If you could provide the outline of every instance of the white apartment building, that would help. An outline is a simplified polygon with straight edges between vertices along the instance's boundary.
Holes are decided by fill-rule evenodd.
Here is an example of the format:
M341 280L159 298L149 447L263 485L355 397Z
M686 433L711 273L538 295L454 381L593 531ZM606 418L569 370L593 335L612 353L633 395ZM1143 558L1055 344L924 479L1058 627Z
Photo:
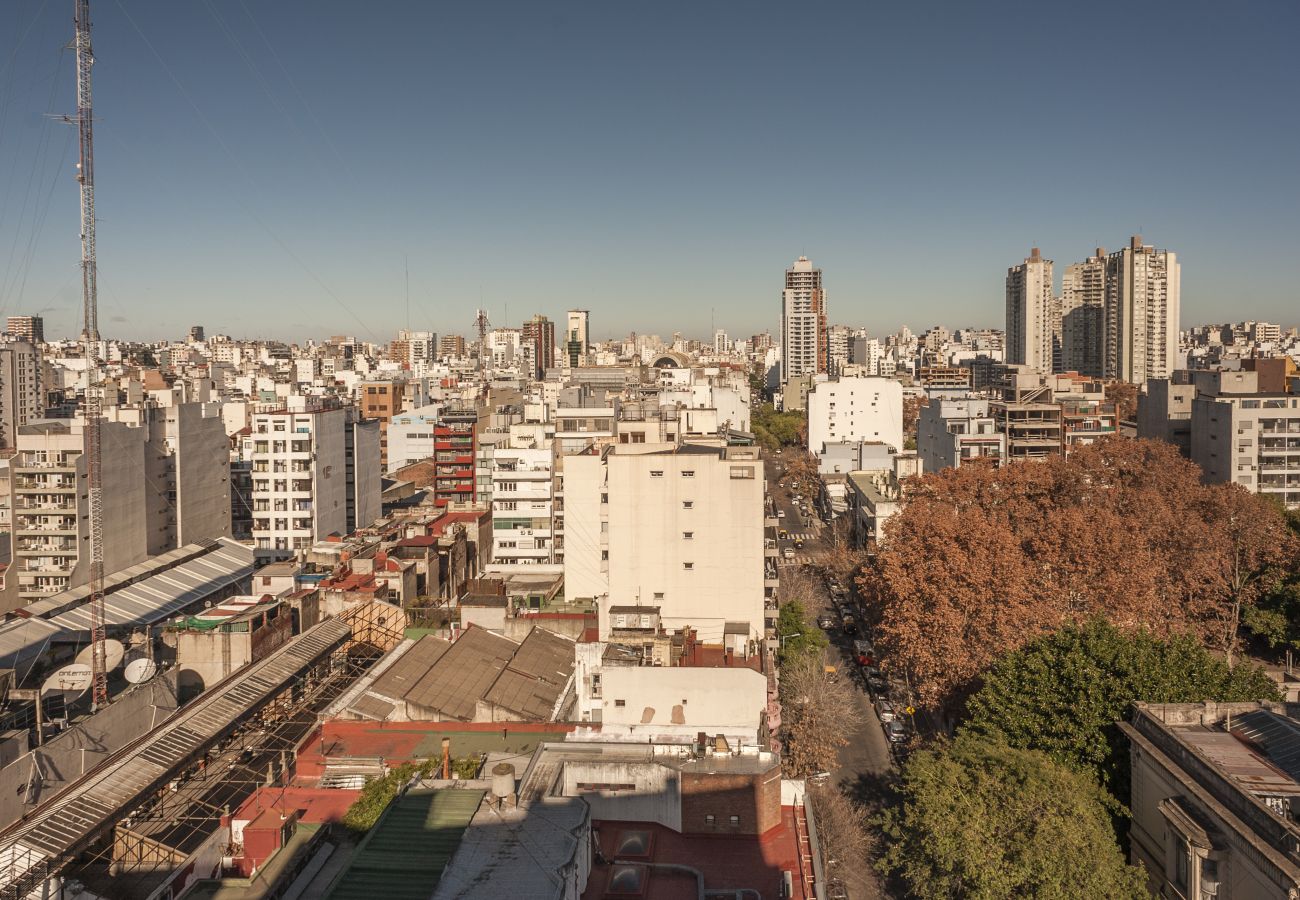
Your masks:
M29 422L37 420L44 415L44 400L42 391L40 351L35 345L25 340L6 338L0 341L0 449L12 449L16 446L18 429Z
M89 507L83 423L75 420L42 420L20 427L12 471L14 540L13 549L19 595L27 602L89 583ZM147 430L113 422L102 423L101 481L104 513L104 571L117 571L141 563L150 556L144 457Z
M843 374L843 367L851 361L852 329L846 325L836 325L828 327L827 336L827 351L828 355L827 370L831 376L837 377Z
M491 484L493 531L492 562L503 565L551 563L555 561L554 516L554 482L556 443L548 433L548 426L539 423L511 425L507 442L497 444L492 457Z
M921 407L918 422L917 449L925 472L937 472L946 468L956 468L976 461L986 464L1000 465L1007 457L1007 436L999 430L997 422L990 410L990 399L983 397L950 398L932 397L927 405Z
M284 410L253 415L253 533L257 554L263 558L285 557L333 534L345 535L372 522L381 515L379 430L377 421L359 419L351 408Z
M387 471L391 472L435 456L435 427L444 408L444 404L429 404L395 416L387 428L387 446L388 452Z
M1009 363L1026 365L1044 373L1051 373L1054 369L1055 349L1060 339L1060 318L1053 289L1053 262L1041 256L1039 248L1031 248L1031 255L1021 264L1009 268L1006 277L1006 358Z
M1104 373L1105 347L1104 318L1106 274L1106 256L1104 248L1097 248L1095 254L1083 262L1067 265L1063 275L1060 304L1061 326L1061 351L1056 371L1073 372L1100 378Z
M1148 378L1168 378L1178 365L1180 298L1180 267L1174 252L1143 245L1141 236L1132 236L1129 247L1109 254L1106 264L1106 287L1104 316L1105 342L1104 376L1143 385Z
M641 605L656 608L667 630L691 626L703 642L722 643L729 624L742 623L751 638L761 638L764 625L764 466L756 449L666 444L618 444L605 450L564 458L564 567L567 596L594 598L599 606L601 638L609 637L611 606Z
M903 451L903 391L900 383L888 378L863 376L818 382L809 392L807 398L808 444L810 452L818 455L826 444L863 441L886 443L898 451Z
M822 283L822 271L814 267L807 257L800 256L791 268L786 269L782 303L781 340L781 382L785 383L800 376L826 372L827 367L827 330L825 298Z
M1300 395L1258 393L1258 373L1251 371L1192 372L1196 393L1191 406L1190 439L1191 460L1201 467L1203 480L1208 483L1236 483L1250 491L1272 497L1292 509L1300 508Z

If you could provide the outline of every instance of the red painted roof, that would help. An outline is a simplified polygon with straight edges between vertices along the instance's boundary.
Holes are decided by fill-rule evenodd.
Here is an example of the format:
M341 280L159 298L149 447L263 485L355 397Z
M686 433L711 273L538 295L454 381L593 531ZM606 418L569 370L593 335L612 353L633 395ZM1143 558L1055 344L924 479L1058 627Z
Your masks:
M311 787L288 786L271 788L262 787L249 797L234 815L234 819L253 820L265 811L276 810L299 810L301 822L308 823L324 823L338 821L362 792L358 790L326 789Z
M780 897L784 870L793 872L793 899L808 900L815 895L812 886L801 879L793 807L782 807L782 824L759 836L683 835L657 823L592 820L593 830L598 830L601 851L607 859L614 860L621 835L629 831L650 831L652 836L652 862L686 865L703 873L708 890L747 888L758 891L763 897ZM688 875L653 869L649 874L638 900L694 900L697 895L695 879ZM582 900L600 900L605 897L612 866L596 862Z

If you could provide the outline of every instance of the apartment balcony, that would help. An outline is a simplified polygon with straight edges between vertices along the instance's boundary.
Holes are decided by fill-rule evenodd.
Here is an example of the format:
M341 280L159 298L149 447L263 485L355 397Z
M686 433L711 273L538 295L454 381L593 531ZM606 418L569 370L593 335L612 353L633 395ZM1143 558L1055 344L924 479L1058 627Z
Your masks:
M21 512L26 511L51 513L66 512L73 513L77 512L77 506L74 500L61 497L56 500L33 501L20 495L13 505L13 509Z
M13 484L15 488L25 491L37 490L42 491L72 492L76 490L77 486L75 477L62 477L52 474L45 474L34 476L19 473L14 479Z
M22 462L15 467L19 472L26 469L38 469L44 472L61 473L75 473L76 469L75 461L54 462L36 461Z

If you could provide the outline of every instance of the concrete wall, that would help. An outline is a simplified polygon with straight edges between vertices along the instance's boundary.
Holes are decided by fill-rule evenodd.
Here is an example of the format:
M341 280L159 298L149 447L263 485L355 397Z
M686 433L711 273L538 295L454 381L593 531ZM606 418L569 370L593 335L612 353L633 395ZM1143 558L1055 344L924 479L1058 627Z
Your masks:
M682 832L688 834L761 835L781 824L781 773L779 765L774 763L770 771L753 775L743 774L699 773L684 771L681 776L681 802Z
M609 591L608 563L602 560L602 539L607 539L603 533L600 511L600 500L606 470L600 457L584 455L563 457L564 549L565 596L570 599L599 597Z
M757 743L760 720L767 704L767 678L760 673L748 668L702 669L687 667L601 667L601 697L598 703L603 727L636 726L635 730L647 735L677 732L692 736L701 731L711 734L744 735L750 745Z
M166 411L167 441L174 449L175 487L176 546L231 536L229 448L219 407L214 404L186 403Z
M590 805L592 820L619 821L652 821L680 832L682 825L682 804L680 780L676 770L652 762L636 763L595 761L591 763L569 761L564 764L560 790L565 797L582 797ZM597 789L593 786L632 786L621 790Z
M819 453L825 443L843 441L881 441L892 446L898 451L903 451L902 388L900 383L891 379L875 377L856 377L818 383L807 398L808 444L810 452Z

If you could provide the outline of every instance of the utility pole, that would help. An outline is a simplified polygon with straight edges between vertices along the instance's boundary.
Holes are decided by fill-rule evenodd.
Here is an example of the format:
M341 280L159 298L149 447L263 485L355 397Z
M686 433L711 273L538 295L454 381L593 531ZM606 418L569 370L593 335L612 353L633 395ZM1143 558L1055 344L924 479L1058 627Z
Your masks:
M90 635L92 644L92 708L98 710L107 704L107 677L105 653L102 467L102 390L99 351L100 336L98 326L94 191L93 132L91 72L94 61L88 0L75 0L75 43L77 74L77 104L76 121L79 137L79 157L77 177L80 193L84 325L82 339L86 362L84 429L89 508Z

